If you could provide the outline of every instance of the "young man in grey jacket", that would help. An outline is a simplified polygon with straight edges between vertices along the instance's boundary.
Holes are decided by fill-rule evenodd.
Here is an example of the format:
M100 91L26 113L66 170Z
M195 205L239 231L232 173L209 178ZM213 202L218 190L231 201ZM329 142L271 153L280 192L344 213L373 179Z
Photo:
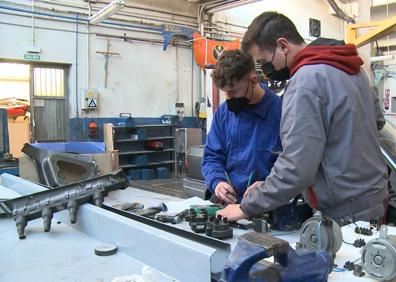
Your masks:
M384 120L376 97L372 93L367 77L361 67L363 63L356 50L356 46L339 41L320 38L307 46L292 22L284 15L274 12L265 12L256 18L249 27L242 42L242 49L250 54L262 67L263 72L270 78L278 81L290 79L285 89L280 130L283 149L273 167L265 182L257 182L248 189L249 193L245 196L240 205L229 205L219 213L232 221L257 215L269 211L286 203L298 194L303 193L305 198L313 208L320 210L323 214L332 218L342 225L359 220L378 220L384 216L388 197L387 182L387 167L379 148L377 125Z

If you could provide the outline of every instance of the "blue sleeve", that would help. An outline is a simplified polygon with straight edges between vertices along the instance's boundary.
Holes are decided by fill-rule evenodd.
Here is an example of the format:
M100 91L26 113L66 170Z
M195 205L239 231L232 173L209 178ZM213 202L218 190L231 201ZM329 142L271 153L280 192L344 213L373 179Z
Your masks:
M227 181L224 173L226 165L227 158L227 154L225 142L224 137L225 134L221 132L221 127L220 123L221 117L221 109L219 108L216 112L213 120L209 134L208 134L204 150L204 155L202 163L202 173L204 177L206 186L211 192L214 192L216 186L219 182L223 181Z

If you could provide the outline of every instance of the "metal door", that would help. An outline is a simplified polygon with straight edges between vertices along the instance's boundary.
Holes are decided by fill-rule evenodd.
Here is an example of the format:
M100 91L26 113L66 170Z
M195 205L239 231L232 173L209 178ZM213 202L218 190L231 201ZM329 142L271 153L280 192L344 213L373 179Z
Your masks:
M40 142L66 141L66 126L67 114L65 88L65 68L41 66L32 66L32 98L31 105L33 118L32 119L32 129L34 140Z

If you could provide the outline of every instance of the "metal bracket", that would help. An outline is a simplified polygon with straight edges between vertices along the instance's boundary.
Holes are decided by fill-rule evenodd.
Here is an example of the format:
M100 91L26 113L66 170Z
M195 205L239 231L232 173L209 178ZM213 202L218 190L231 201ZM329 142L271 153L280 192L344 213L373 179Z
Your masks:
M396 24L396 16L393 17L388 19L388 20L373 22L357 24L347 24L346 29L346 42L354 44L358 47L364 46L364 45L374 41L385 36L391 32ZM358 29L363 28L371 28L369 27L373 28L364 34L358 37Z
M98 172L98 167L91 156L84 156L76 154L66 153L55 153L45 150L39 149L29 144L25 144L21 152L23 152L32 158L36 166L40 182L40 183L50 187L51 188L62 186L67 184L64 176L62 175L66 170L71 172L70 175L72 179L85 180L96 176Z
M176 26L172 25L163 25L161 26L162 32L162 34L164 38L163 48L164 52L167 48L171 40L174 36L181 36L185 37L189 40L193 39L193 36L194 30L189 28Z

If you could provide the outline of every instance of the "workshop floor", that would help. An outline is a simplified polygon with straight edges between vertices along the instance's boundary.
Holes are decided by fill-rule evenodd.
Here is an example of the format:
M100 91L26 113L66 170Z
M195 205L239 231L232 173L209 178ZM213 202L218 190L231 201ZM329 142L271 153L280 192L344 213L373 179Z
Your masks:
M187 198L184 192L181 178L173 177L174 178L167 179L145 180L131 181L129 186L139 189L153 192L167 195L180 198Z

